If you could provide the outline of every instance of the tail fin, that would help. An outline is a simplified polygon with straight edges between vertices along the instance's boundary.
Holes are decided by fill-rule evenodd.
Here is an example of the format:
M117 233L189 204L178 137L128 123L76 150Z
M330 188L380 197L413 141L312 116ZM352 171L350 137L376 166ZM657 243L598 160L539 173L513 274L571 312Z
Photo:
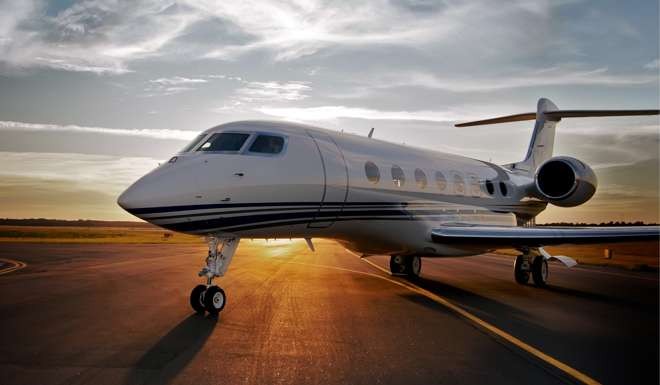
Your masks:
M511 164L510 168L530 172L535 172L538 166L553 156L553 151L555 135L555 128L560 119L548 119L547 112L559 111L557 107L550 99L540 98L537 104L536 120L534 129L526 155L523 161Z
M629 116L644 115L656 115L660 114L660 110L559 110L553 102L545 98L540 98L537 104L537 111L482 120L457 124L456 127L462 127L520 121L531 120L536 120L535 126L525 159L519 162L506 165L508 167L513 169L526 171L532 173L545 161L552 157L554 144L555 130L555 126L562 118L577 117Z

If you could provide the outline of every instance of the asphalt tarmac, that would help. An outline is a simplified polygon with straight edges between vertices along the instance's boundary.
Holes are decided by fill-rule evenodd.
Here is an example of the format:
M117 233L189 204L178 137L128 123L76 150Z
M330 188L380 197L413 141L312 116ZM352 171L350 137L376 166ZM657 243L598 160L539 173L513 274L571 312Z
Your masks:
M332 242L316 242L316 253L309 251L304 242L255 244L243 241L226 276L215 281L227 291L228 305L217 319L194 314L187 303L190 289L202 281L196 276L206 252L204 245L136 245L0 244L0 258L6 258L1 268L11 267L10 260L26 262L26 267L0 276L0 384L9 384L498 384L534 384L577 383L579 379L607 384L658 384L658 274L589 267L565 268L552 262L550 269L550 287L542 289L514 284L510 257L491 254L467 258L423 260L422 278L412 284L377 269L388 265L385 257L369 257L370 265Z

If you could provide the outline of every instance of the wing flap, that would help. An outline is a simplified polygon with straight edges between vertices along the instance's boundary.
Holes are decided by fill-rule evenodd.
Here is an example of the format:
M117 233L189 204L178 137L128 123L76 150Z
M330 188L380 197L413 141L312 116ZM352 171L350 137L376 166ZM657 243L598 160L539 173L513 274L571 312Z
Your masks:
M660 226L595 227L528 227L449 225L432 230L431 235L433 241L437 243L450 244L475 244L493 246L524 247L538 247L565 244L584 244L641 241L657 241L660 237Z

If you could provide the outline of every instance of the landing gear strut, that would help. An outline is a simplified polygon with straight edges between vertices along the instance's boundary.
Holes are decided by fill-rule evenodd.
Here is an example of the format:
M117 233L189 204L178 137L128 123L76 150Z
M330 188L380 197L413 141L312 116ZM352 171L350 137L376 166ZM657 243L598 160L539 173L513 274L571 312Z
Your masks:
M539 287L547 285L548 273L548 264L546 258L542 255L532 250L523 250L524 254L518 255L514 263L514 277L516 282L520 284L525 284L529 282L530 274L535 285Z
M192 308L198 313L202 313L206 311L211 315L216 315L225 308L226 300L226 295L223 289L212 284L213 278L224 276L238 246L239 242L239 238L231 238L221 239L212 236L207 238L208 248L209 246L208 255L206 259L206 264L198 274L201 277L206 277L206 284L197 285L192 291L190 295L190 303Z
M395 255L391 256L390 263L390 270L393 275L404 275L410 278L416 278L420 276L422 263L420 256L407 256Z

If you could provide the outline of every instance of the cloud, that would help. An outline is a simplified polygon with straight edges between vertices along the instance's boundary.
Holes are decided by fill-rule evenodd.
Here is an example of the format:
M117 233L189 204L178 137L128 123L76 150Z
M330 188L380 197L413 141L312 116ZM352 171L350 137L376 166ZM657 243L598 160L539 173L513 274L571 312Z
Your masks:
M89 63L83 60L72 62L68 62L66 59L54 58L35 57L35 62L37 65L41 65L55 69L74 72L89 72L99 74L121 74L134 72L124 67L119 63L110 64L108 65Z
M165 129L120 129L99 127L95 127L72 125L45 124L37 123L30 123L11 121L0 121L0 131L59 131L113 135L145 137L159 139L165 139L190 140L196 136L199 132L185 130Z
M488 51L497 52L501 45L521 51L535 47L534 36L543 33L520 23L542 26L551 18L555 3L544 1L532 4L528 2L507 2L494 7L487 1L461 1L432 3L403 1L331 2L316 0L299 1L249 0L238 2L229 1L185 0L169 3L156 0L128 1L104 0L84 0L64 8L52 16L44 10L45 6L35 0L12 0L1 3L0 10L4 24L0 29L0 61L7 65L20 68L45 67L71 71L120 74L130 71L130 62L155 56L231 59L256 50L269 52L275 60L284 61L311 55L328 48L342 48L396 46L425 49L431 47L442 52L446 44L478 42L486 35L488 39Z
M36 217L122 219L130 218L115 203L117 196L135 180L157 166L158 160L144 157L122 157L68 153L0 152L0 161L4 165L0 171L0 198L13 204L0 206L0 217Z
M608 68L600 68L588 70L565 69L558 67L553 67L534 70L525 70L512 74L494 74L488 77L480 76L441 76L428 72L405 72L378 76L367 80L368 85L379 88L408 87L418 87L456 92L481 92L507 89L567 85L590 85L625 86L652 83L658 81L658 77L650 75L617 75L609 73Z
M296 101L304 99L308 97L307 93L312 89L308 82L291 81L287 82L270 81L264 82L250 81L252 82L245 82L243 87L236 90L236 94L240 100L244 102L265 101L277 101L281 100L290 101Z
M269 115L291 120L314 121L330 120L340 118L351 118L381 120L401 120L422 121L451 122L457 120L457 116L449 112L425 111L388 111L342 106L320 106L318 107L304 107L300 108L292 107L262 107L256 108L256 111Z
M212 74L204 76L211 79L223 79L228 80L243 81L242 77L237 76L233 76L221 74Z
M168 78L161 78L150 80L150 83L165 85L171 85L192 84L207 83L208 81L204 79L198 78L188 78L180 76L175 76Z
M13 68L45 67L69 71L83 71L101 74L122 74L130 71L126 62L159 54L169 41L178 36L190 25L204 16L188 7L151 0L131 2L108 0L88 0L79 2L61 10L56 15L48 15L45 4L35 0L15 0L0 3L0 20L5 22L0 31L0 63Z
M149 80L149 85L144 89L146 94L142 95L146 97L159 96L167 96L177 94L182 92L194 90L196 85L208 83L208 80L200 78L190 78L179 76L172 76L174 77L160 78Z
M475 58L474 51L479 50L479 61L492 63L497 58L516 59L545 50L577 51L575 39L558 37L546 38L554 31L556 8L570 5L574 1L523 1L505 2L495 7L487 0L462 0L447 2L392 1L368 1L357 3L350 1L295 0L287 1L263 0L228 1L188 0L165 2L154 0L128 1L104 0L83 0L70 5L48 5L36 0L6 0L0 6L0 63L11 68L45 67L62 70L103 74L122 74L132 71L131 64L137 60L158 57L191 60L202 58L232 60L253 51L266 52L277 61L293 60L331 50L339 51L355 49L370 51L379 48L398 47L417 54L441 55L445 63ZM602 24L590 20L589 25L601 29ZM444 84L452 79L438 79ZM55 12L46 9L59 7Z
M660 59L655 59L645 64L644 67L646 69L654 70L660 69Z

